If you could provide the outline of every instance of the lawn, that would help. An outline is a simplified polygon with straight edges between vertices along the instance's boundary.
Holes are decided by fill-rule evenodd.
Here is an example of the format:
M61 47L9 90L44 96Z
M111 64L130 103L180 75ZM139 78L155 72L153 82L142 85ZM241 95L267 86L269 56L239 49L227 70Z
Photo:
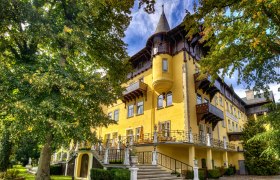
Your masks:
M26 168L25 168L21 166L17 165L18 166L14 166L13 169L15 169L19 171L20 172L20 176L22 176L26 178L26 180L34 180L35 178L36 177L32 174L27 173ZM55 175L57 176L51 176L51 180L70 180L73 179L69 176L59 176Z

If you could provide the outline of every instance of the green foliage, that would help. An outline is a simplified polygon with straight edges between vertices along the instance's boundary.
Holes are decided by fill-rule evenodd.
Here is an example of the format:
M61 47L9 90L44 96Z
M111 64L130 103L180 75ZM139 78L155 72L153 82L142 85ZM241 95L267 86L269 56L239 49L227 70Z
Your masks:
M276 156L280 157L280 130L279 132L280 126L280 121L279 123L280 115L280 105L279 103L277 104L270 104L266 106L268 108L269 112L267 115L262 117L259 121L269 127L267 130L259 133L250 140L253 141L258 141L262 140L266 142L268 144L267 145L264 150L264 154L272 156Z
M106 170L93 168L92 170L91 168L91 179L94 180L129 180L130 178L130 171L126 169L116 169Z
M194 172L190 170L185 170L187 171L182 171L183 178L184 176L185 178L186 179L193 179L194 177Z
M268 147L268 142L263 139L249 140L253 137L259 134L259 133L263 133L265 132L265 128L263 126L262 121L258 121L252 120L251 119L245 124L242 137L244 143L243 145L244 149L245 165L249 173L249 174L264 175L273 175L279 172L279 160L276 159L274 155L268 154L263 154L264 150Z
M90 129L100 126L106 126L113 122L103 111L103 107L114 103L122 94L121 84L125 82L128 68L128 56L126 52L126 45L123 41L125 31L130 21L130 10L133 5L133 0L114 1L100 0L67 1L25 0L12 1L3 0L1 4L0 20L0 91L0 114L6 116L13 115L13 134L29 133L35 135L41 144L50 144L53 148L63 143L69 144L70 139L79 140L95 140L95 135ZM50 152L41 154L50 154Z
M200 42L205 44L210 50L200 63L202 66L202 72L211 74L215 80L221 72L223 77L226 75L232 76L234 71L238 71L238 84L242 80L248 84L248 86L252 85L257 89L265 89L269 83L280 83L280 75L277 71L280 66L279 60L280 56L280 43L279 39L280 33L280 21L278 17L280 17L279 10L280 2L271 0L263 1L248 0L244 1L226 0L199 0L199 6L195 6L195 12L193 15L187 14L183 23L188 32L187 37L191 39L194 36L198 34L202 35ZM200 29L201 24L203 24L203 28Z
M33 134L23 133L23 134L15 138L17 139L14 140L15 144L14 142L13 152L15 159L16 162L21 162L22 165L25 166L28 164L29 158L32 158L32 161L36 163L39 158L40 154L39 143L38 138Z
M2 124L2 126L0 126L0 172L3 172L7 170L9 166L10 160L10 156L12 152L12 144L10 140L10 134L9 127L6 123L6 125Z
M130 178L130 171L126 169L114 169L110 170L113 175L113 180L129 180Z
M206 178L206 169L199 169L198 171L199 179L201 180L205 180Z
M211 169L213 170L209 170L207 171L208 175L208 178L212 178L216 179L220 177L221 177L220 170L218 169Z
M1 173L0 174L0 180L22 180L26 179L24 177L20 177L19 174L20 172L17 170L14 169L10 169L5 172Z
M50 168L50 174L53 175L62 175L62 168L61 164L57 165L51 165Z
M111 160L113 161L109 161L109 164L123 164L123 160Z

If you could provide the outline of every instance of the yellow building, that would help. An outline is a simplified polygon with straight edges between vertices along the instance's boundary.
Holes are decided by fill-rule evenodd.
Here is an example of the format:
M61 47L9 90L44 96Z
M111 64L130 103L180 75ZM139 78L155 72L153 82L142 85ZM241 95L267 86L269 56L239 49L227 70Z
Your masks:
M97 129L97 135L101 140L103 150L107 144L112 149L120 149L129 144L135 146L138 154L140 163L151 163L152 155L147 152L157 151L158 165L163 165L162 158L168 157L182 165L194 166L194 160L197 160L200 168L212 169L216 167L227 167L232 163L241 174L245 173L242 146L238 138L247 119L246 108L250 100L242 99L234 92L233 88L224 83L221 79L217 79L212 85L210 78L199 74L199 60L208 51L199 41L200 35L196 36L190 41L185 38L186 32L182 26L178 26L171 30L163 11L155 32L147 41L146 46L130 59L134 71L128 74L128 82L124 85L126 89L123 93L123 98L105 110L108 115L118 123ZM75 167L75 178L89 176L89 170L93 163L92 159L96 154L98 147L93 147L91 151L79 151ZM174 167L169 163L170 168L166 168L174 171ZM175 171L184 170L177 167Z

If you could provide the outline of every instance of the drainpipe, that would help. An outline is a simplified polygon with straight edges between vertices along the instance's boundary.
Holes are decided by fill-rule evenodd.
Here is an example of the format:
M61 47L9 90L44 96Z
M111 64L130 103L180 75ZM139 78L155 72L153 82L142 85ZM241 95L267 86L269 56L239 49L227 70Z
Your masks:
M188 63L186 55L186 50L183 51L184 55L184 63L182 68L183 72L183 87L184 103L184 115L185 129L188 133L190 130L190 117L189 102L189 98L188 77Z

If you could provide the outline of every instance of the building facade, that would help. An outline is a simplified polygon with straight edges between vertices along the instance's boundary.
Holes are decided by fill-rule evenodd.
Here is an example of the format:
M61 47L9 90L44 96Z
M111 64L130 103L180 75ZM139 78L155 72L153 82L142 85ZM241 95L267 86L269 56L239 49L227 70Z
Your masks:
M234 165L240 173L245 173L243 152L240 135L249 115L255 117L260 111L259 107L270 100L266 100L258 104L260 97L250 96L252 92L247 93L248 97L243 99L238 96L232 88L219 79L212 82L210 77L199 73L199 60L208 51L199 41L200 35L195 36L191 41L185 38L186 32L183 26L177 26L171 30L163 11L155 32L148 40L145 47L129 59L134 70L128 76L128 82L123 86L127 89L123 92L123 98L103 111L117 123L108 127L101 127L95 130L100 140L99 146L108 147L118 149L124 148L129 143L136 148L137 153L146 152L154 151L177 160L193 167L196 159L200 168L212 169L216 167ZM76 159L75 170L75 177L85 177L89 175L89 170L94 164L92 159L95 154L96 147L92 147L90 151L80 150ZM152 156L149 157L148 163L152 161ZM261 109L262 114L268 109ZM88 159L88 163L84 163L84 159ZM273 101L273 95L269 98ZM141 162L146 161L142 158Z

